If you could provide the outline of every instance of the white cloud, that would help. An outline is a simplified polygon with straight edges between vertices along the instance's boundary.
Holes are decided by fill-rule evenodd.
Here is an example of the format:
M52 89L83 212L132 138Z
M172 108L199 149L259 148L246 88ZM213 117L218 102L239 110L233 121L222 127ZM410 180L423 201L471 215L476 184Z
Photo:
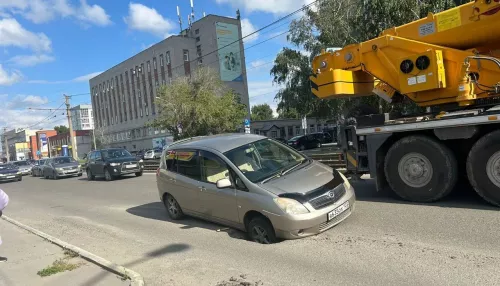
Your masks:
M102 71L100 72L96 72L81 76L77 77L70 81L75 82L86 82L90 80L92 78L102 73Z
M17 95L12 99L8 101L7 101L6 105L7 109L18 109L25 108L42 105L48 103L48 98L46 97L37 96L33 95Z
M241 19L242 38L253 33L257 30L247 17L246 18ZM258 39L259 35L258 31L257 33L254 34L243 40L246 43L254 41Z
M59 84L63 83L80 82L86 82L90 80L92 78L98 75L103 72L94 72L92 73L91 73L74 78L70 80L60 80L56 81L42 80L30 80L26 81L27 83L34 84Z
M106 12L103 8L95 4L93 5L88 5L85 0L81 0L81 6L76 17L80 20L87 23L93 24L99 26L105 26L111 24L110 16Z
M255 60L257 61L252 61L250 64L251 67L253 68L257 68L267 63L263 60Z
M0 46L14 46L24 48L29 48L36 51L51 51L51 41L45 34L41 33L36 34L25 29L16 20L12 18L6 19L0 19Z
M124 20L130 29L135 30L146 32L153 34L160 37L168 37L176 26L174 22L170 20L165 18L154 9L141 4L131 2L129 5L129 13L127 17L124 17Z
M263 96L267 95L271 95L273 97L279 91L280 87L276 85L273 85L272 81L270 80L268 81L249 81L248 85L249 95L250 98L254 98Z
M48 99L49 98L35 95L17 95L9 99L9 95L0 95L0 99L4 104L2 112L2 116L0 116L0 126L8 126L11 128L24 128L40 122L41 123L30 128L35 129L47 126L52 127L57 124L53 123L62 122L67 118L61 114L63 113L54 113L55 117L46 118L52 113L49 111L43 110L29 110L26 108L39 106L48 103ZM55 110L58 107L54 107Z
M314 2L314 0L250 0L216 0L217 3L222 4L231 4L234 8L243 7L244 10L248 12L266 12L274 14L280 14L289 13L301 8L304 5Z
M25 18L37 24L46 23L60 17L72 17L84 23L100 26L105 26L112 23L110 17L102 7L98 5L88 5L86 0L80 0L80 5L73 6L66 0L32 0L28 1L24 0L0 0L0 12L6 15L6 11L16 14L20 14Z
M44 54L41 54L37 55L21 55L15 56L8 60L7 62L11 63L18 66L34 66L39 64L51 62L55 60L56 59L52 56Z
M9 72L3 69L2 65L0 63L0 86L3 85L11 85L18 82L22 79L22 76L20 72L16 71Z

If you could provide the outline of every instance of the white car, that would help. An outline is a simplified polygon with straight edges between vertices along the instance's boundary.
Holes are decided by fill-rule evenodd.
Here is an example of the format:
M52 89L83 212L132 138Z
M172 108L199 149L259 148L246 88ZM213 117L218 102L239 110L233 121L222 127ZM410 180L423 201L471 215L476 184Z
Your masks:
M148 150L144 155L144 159L158 159L160 158L162 154L162 150L158 149L150 150Z

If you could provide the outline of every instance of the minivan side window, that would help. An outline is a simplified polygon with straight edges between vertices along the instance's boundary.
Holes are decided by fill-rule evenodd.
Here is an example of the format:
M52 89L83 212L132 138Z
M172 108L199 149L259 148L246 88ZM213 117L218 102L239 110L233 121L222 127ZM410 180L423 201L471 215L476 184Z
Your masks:
M165 157L166 169L169 171L174 172L178 172L177 162L176 157L176 151L174 150L170 150L166 152Z
M190 150L176 150L176 157L178 172L180 174L195 180L201 180L201 169L199 163L198 151Z
M94 158L95 160L100 159L102 158L101 153L100 151L96 151L94 154Z
M227 165L221 158L214 154L210 152L205 151L201 151L200 157L201 161L201 168L202 172L201 181L216 184L220 180L226 178L230 179L229 169Z

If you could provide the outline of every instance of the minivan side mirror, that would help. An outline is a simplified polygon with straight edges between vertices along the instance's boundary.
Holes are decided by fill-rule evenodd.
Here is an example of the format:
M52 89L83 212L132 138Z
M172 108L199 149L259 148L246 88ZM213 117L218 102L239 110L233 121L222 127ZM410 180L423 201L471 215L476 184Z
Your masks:
M231 181L227 178L222 179L218 180L216 184L217 188L222 189L231 187L232 185Z

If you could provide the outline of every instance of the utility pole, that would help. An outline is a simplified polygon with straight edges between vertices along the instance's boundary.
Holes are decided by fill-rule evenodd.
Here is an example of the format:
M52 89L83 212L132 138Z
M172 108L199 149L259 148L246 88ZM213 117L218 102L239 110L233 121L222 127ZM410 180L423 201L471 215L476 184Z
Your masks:
M8 142L6 132L7 134L7 127L4 127L4 132L3 134L4 138L5 150L7 162L9 162L10 161L9 150Z
M77 159L78 157L77 152L77 148L75 136L74 137L73 130L71 117L70 104L70 100L71 96L65 95L64 94L67 110L66 110L68 121L69 130L72 148L72 155L74 159Z

